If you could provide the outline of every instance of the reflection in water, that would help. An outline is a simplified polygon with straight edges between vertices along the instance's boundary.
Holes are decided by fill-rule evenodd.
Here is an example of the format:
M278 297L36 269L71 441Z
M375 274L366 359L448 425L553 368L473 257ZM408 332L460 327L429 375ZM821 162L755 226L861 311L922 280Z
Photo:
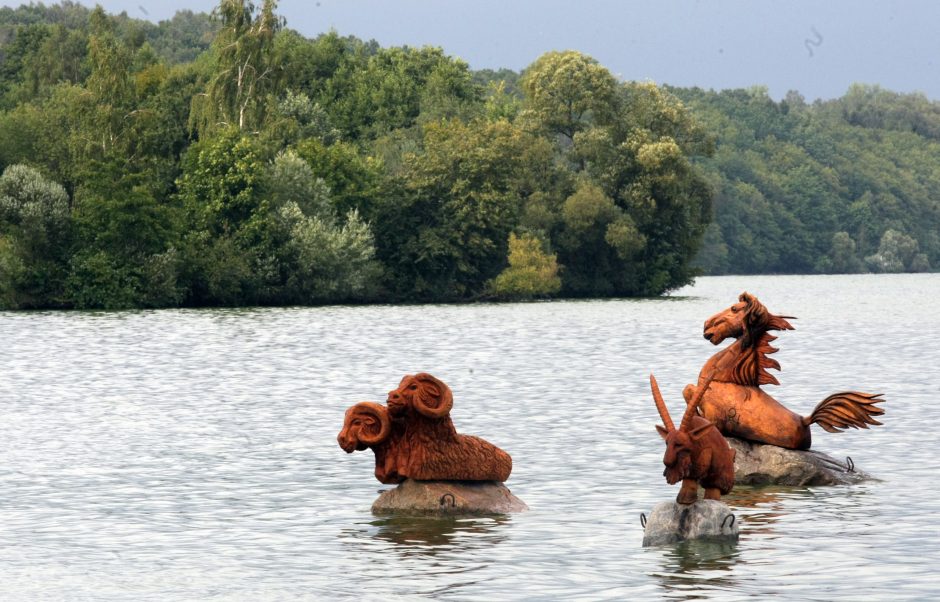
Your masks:
M799 516L802 511L805 517L811 515L816 520L831 518L838 521L841 517L852 513L857 509L867 507L868 490L862 484L849 487L765 487L739 486L723 499L742 520L741 527L743 536L769 535L778 536L791 535L794 530L794 512Z
M508 539L504 531L511 520L507 517L481 517L463 518L442 516L422 517L389 516L377 518L342 529L339 536L344 558L366 558L374 570L386 577L394 577L394 586L384 593L392 597L400 595L440 599L467 588L481 587L487 580L478 578L482 571L488 570L508 555L497 548Z
M654 574L665 594L680 594L686 599L711 598L707 590L733 590L737 583L733 570L740 560L740 552L736 543L696 540L681 542L668 546L657 548L661 556L662 571Z
M660 548L662 571L654 574L658 579L661 587L670 597L678 595L686 599L703 599L712 598L715 590L734 590L737 586L733 571L736 565L746 562L737 543L698 540L681 542ZM774 535L777 522L789 514L786 506L802 499L811 501L815 494L808 488L738 486L721 500L729 505L740 524L742 537Z
M393 544L394 550L403 556L435 556L459 549L461 554L471 551L498 545L506 539L500 528L511 520L505 516L462 518L449 516L415 517L391 516L374 519L368 523L357 525L356 529L343 529L343 535L361 540L365 537L371 540Z
M776 522L786 514L785 504L787 500L812 494L807 488L792 488L753 486L736 486L731 493L723 497L723 501L731 507L737 517L742 521L740 527L743 533L752 534L773 534Z

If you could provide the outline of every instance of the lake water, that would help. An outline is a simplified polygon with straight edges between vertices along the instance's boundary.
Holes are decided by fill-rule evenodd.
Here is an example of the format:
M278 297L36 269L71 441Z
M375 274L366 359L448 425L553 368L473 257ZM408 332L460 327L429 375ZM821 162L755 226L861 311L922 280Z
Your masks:
M644 599L665 598L730 600L768 596L818 600L917 599L940 597L940 376L940 275L705 278L665 299L450 306L394 306L172 311L0 313L0 514L0 567L2 599L188 600L467 599L477 600ZM800 318L778 339L781 386L771 388L778 399L804 415L831 391L856 389L886 394L884 427L831 435L814 426L814 448L853 462L882 480L849 487L739 488L724 499L744 522L737 545L691 543L643 549L639 516L678 492L661 477L664 446L653 427L659 420L648 389L648 374L654 370L674 415L681 406L681 391L715 348L700 336L704 319L731 304L743 289L758 295L771 311ZM369 507L383 485L374 480L372 452L345 454L334 441L346 407L360 400L382 401L404 374L428 370L449 384L455 393L454 420L459 431L482 436L513 454L514 470L507 484L532 510L508 517L455 520L375 518Z

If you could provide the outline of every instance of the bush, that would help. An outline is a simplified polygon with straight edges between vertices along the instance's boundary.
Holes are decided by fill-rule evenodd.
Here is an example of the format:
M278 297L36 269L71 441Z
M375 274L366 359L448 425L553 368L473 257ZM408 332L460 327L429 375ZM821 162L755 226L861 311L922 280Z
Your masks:
M514 234L509 235L509 267L488 283L488 291L496 297L514 299L527 299L552 295L558 293L561 288L561 279L558 274L559 269L555 255L544 252L540 240L530 235L518 237Z
M350 213L343 227L338 227L320 216L305 216L296 203L289 203L280 210L280 217L289 229L290 237L287 248L296 263L288 279L288 298L299 303L341 301L365 298L374 293L381 271L376 261L373 237L369 226L361 220L356 212Z
M6 169L0 179L0 236L3 240L0 256L0 305L11 308L50 307L61 304L68 257L70 252L72 224L69 212L68 195L62 186L46 179L36 169L23 165L13 165Z

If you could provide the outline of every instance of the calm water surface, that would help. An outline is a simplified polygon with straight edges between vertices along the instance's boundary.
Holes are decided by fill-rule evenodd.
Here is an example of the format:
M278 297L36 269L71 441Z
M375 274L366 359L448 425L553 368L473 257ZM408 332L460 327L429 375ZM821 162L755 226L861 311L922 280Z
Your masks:
M919 599L940 597L940 408L940 310L940 275L705 278L665 299L456 306L360 307L196 311L0 313L0 430L0 565L3 599L51 600L466 599L740 599L769 595L800 599ZM772 389L777 398L804 415L829 393L845 388L885 392L886 426L832 436L814 427L814 448L844 458L883 480L850 487L740 488L725 499L744 522L737 545L689 544L643 549L639 514L677 494L661 477L663 444L652 426L659 421L648 388L648 373L654 371L675 414L681 404L681 390L715 349L701 337L703 319L732 303L744 288L758 295L773 312L797 316L796 330L780 335L781 386ZM368 510L382 485L374 479L372 452L345 455L335 442L345 408L358 400L382 400L404 373L430 371L450 384L455 394L454 419L459 430L485 437L514 455L510 488L533 508L523 515L461 520L377 519Z

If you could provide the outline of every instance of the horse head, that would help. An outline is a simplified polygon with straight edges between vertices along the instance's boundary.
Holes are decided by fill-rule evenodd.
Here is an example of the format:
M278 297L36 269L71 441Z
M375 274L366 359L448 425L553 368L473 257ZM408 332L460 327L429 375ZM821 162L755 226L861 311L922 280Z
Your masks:
M705 338L715 345L719 344L727 338L743 338L745 346L749 346L759 340L761 336L769 330L789 330L793 328L786 320L787 316L778 316L771 314L763 304L753 295L743 292L739 297L738 302L726 309L714 315L705 321L703 334Z

